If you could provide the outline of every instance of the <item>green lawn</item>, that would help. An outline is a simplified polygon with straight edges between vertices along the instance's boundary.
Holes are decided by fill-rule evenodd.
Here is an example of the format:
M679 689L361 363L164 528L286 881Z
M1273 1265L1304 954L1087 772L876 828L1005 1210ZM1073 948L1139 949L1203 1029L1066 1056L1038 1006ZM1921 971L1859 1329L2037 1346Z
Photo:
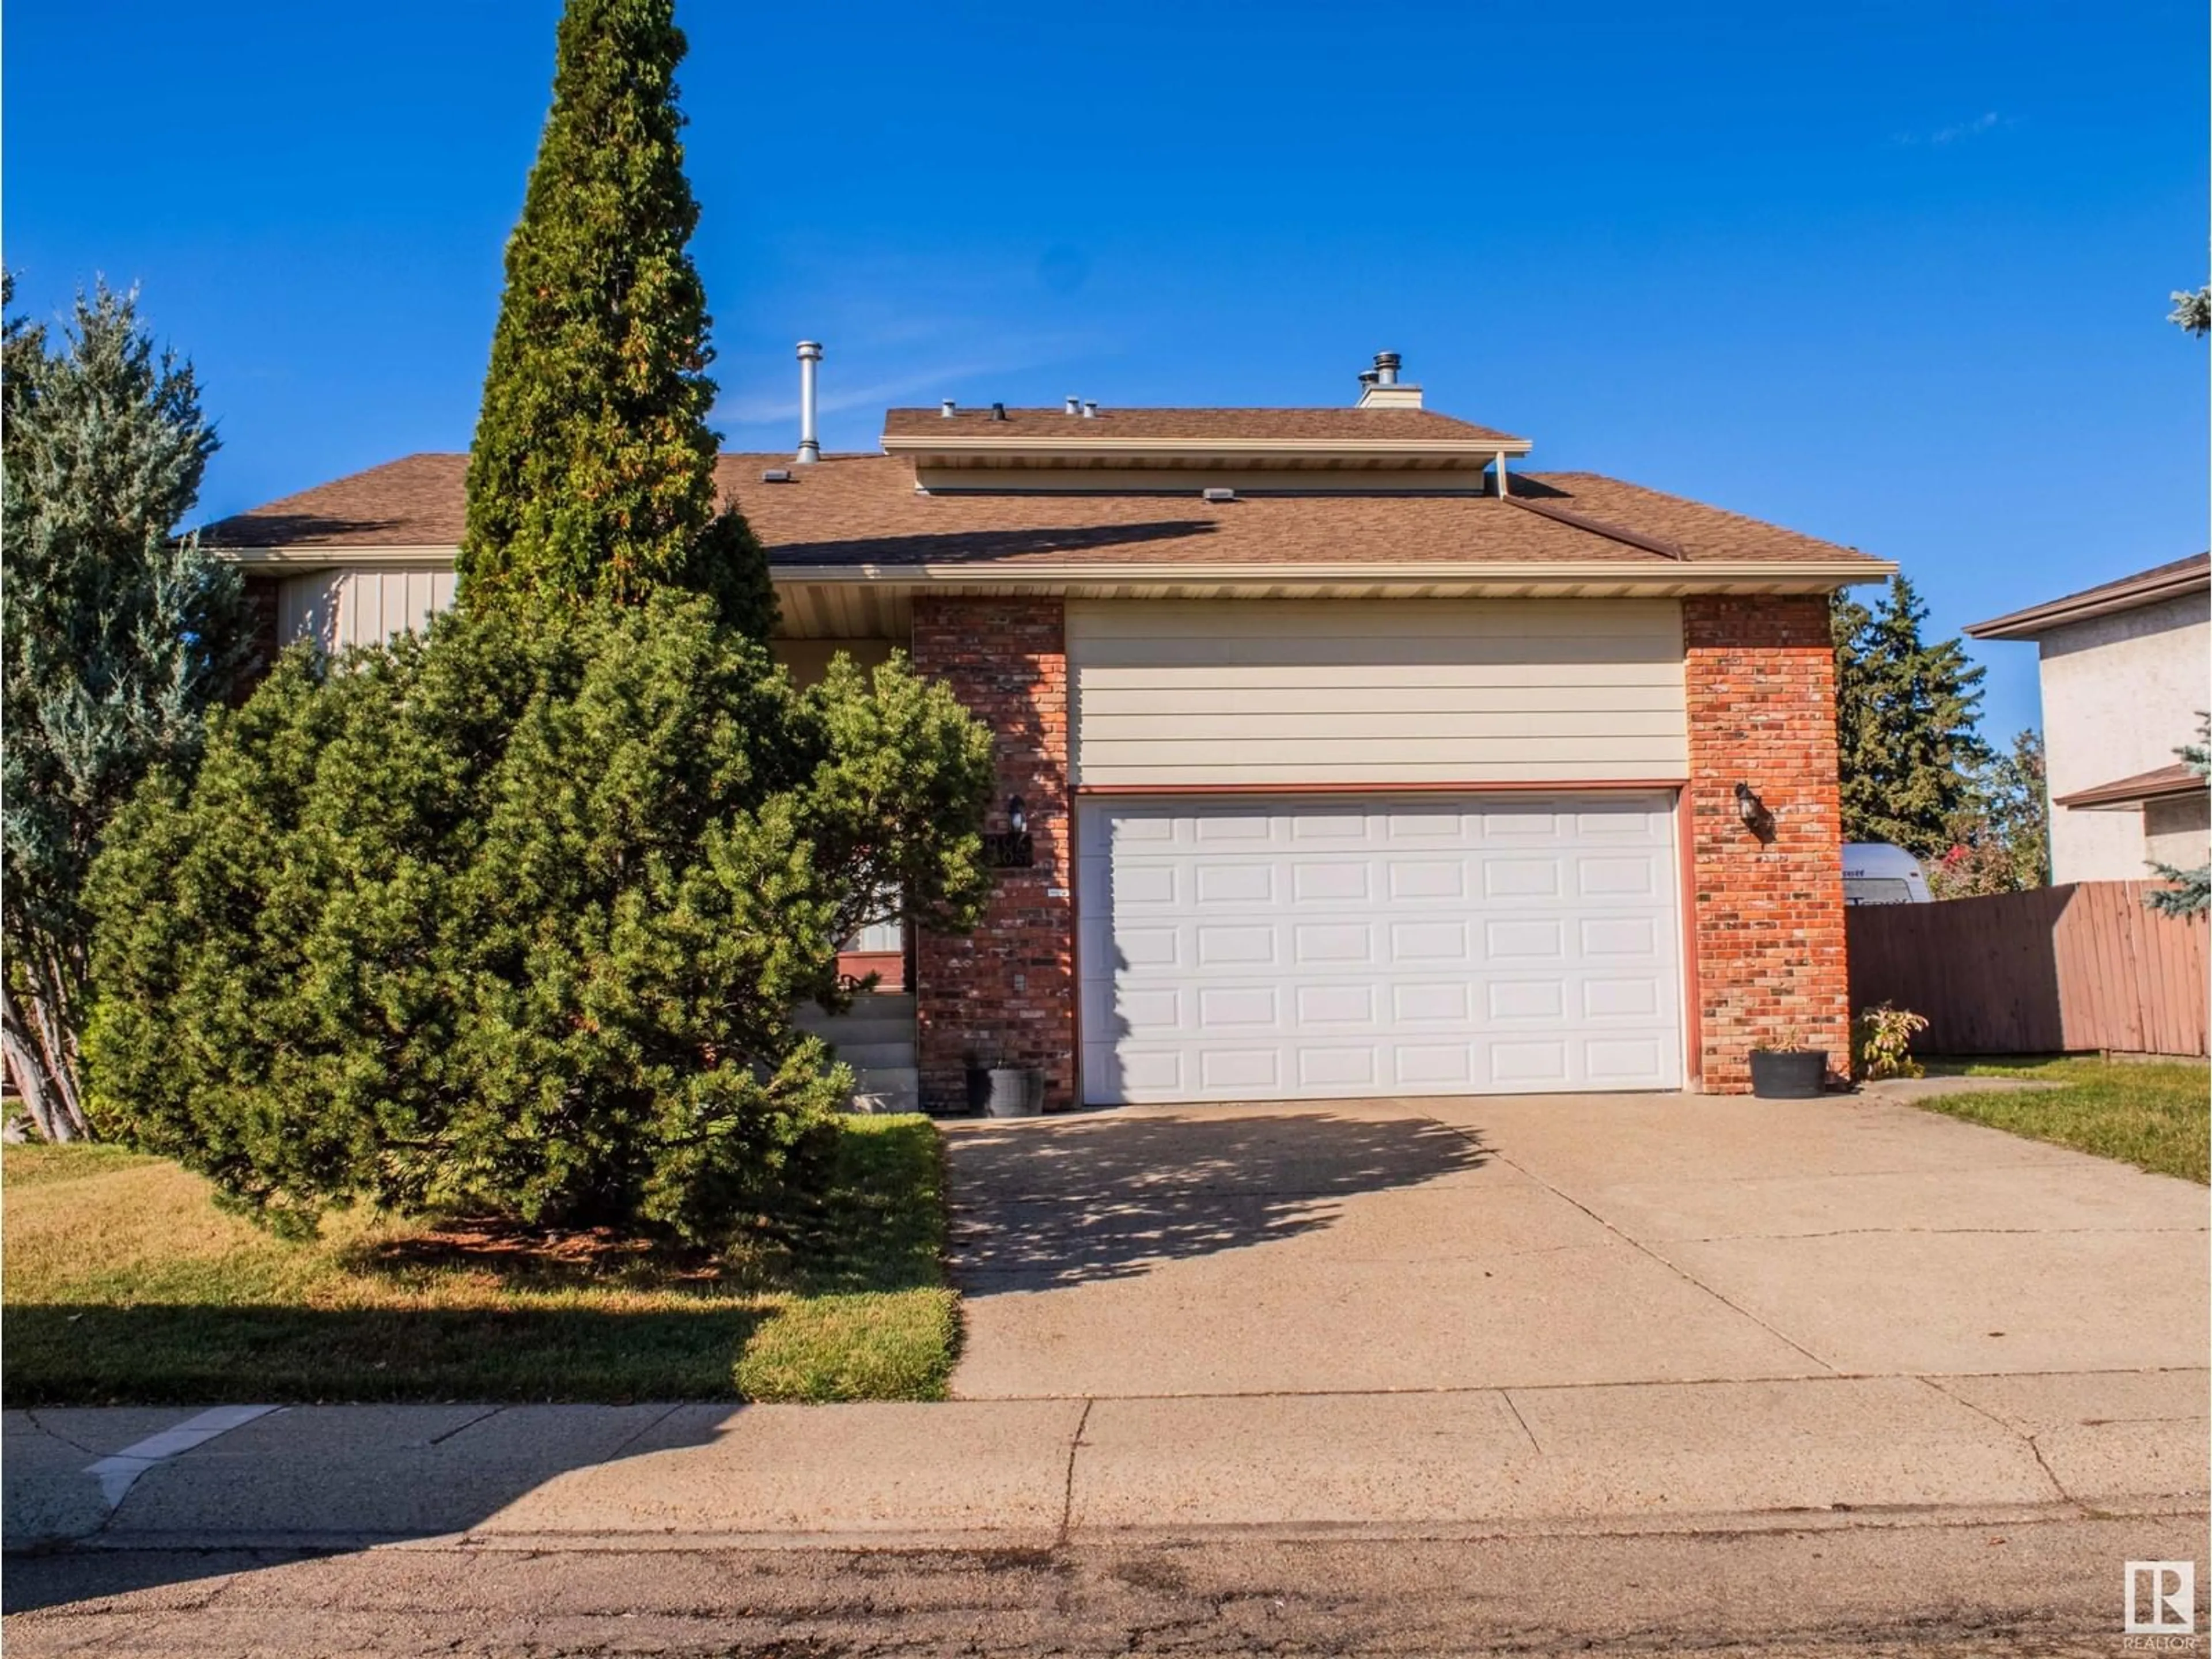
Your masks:
M943 1167L936 1127L924 1116L840 1119L826 1195L742 1260L667 1260L637 1241L599 1233L526 1234L483 1224L407 1222L354 1214L331 1219L314 1243L289 1244L215 1206L207 1183L174 1164L104 1146L9 1146L0 1161L5 1210L4 1308L0 1310L0 1377L9 1405L471 1399L521 1401L937 1399L943 1396L957 1339L956 1297L945 1283Z
M1929 1060L1929 1073L2014 1078L2054 1083L2063 1086L2033 1091L1963 1094L1924 1098L1917 1103L1933 1110L2135 1164L2142 1170L2208 1182L2208 1101L2212 1099L2212 1071L2202 1061L2110 1061L2078 1056L1978 1060Z

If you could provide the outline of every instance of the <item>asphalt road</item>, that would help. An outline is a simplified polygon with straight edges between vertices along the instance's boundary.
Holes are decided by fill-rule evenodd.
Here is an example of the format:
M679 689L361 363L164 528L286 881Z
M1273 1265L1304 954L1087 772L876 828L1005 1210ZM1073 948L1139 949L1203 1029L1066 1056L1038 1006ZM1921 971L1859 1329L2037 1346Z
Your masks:
M1887 1525L1875 1518L1808 1530L1447 1539L1368 1536L1315 1540L1248 1533L1082 1540L1043 1551L581 1549L530 1552L426 1543L317 1557L264 1553L101 1550L9 1559L4 1576L9 1659L50 1654L322 1656L765 1656L792 1659L900 1655L1438 1655L1468 1653L2111 1654L2121 1651L2123 1562L2194 1557L2203 1589L2204 1516Z

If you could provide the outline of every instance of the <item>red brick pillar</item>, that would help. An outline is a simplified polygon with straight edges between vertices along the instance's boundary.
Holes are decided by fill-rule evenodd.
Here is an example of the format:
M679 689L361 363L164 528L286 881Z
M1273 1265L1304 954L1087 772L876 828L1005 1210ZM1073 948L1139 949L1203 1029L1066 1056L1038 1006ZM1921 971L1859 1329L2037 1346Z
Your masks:
M1688 808L1699 1047L1705 1089L1719 1093L1748 1090L1748 1052L1763 1044L1779 1046L1795 1033L1806 1046L1827 1050L1832 1068L1847 1071L1849 1019L1832 647L1826 598L1692 596L1683 600L1691 783ZM1773 816L1766 840L1743 823L1734 790L1746 782Z
M236 688L234 701L240 703L270 672L287 641L281 638L279 625L279 584L276 580L248 575L242 583L247 621L252 641L252 654Z
M942 680L994 733L998 776L986 828L1005 830L1005 802L1022 796L1035 849L1033 867L994 872L995 892L978 927L967 937L920 936L915 941L918 1060L923 1103L934 1110L957 1107L963 1101L966 1055L988 1045L1009 1064L1038 1067L1044 1073L1048 1109L1075 1103L1074 947L1064 607L1060 600L924 599L913 603L913 654L917 672Z

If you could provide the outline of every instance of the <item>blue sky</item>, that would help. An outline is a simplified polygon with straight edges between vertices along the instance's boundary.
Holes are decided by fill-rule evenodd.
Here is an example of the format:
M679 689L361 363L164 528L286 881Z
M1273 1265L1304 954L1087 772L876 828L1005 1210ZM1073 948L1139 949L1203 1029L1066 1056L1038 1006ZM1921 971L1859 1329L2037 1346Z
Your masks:
M1988 3L1698 5L1236 4L773 6L690 0L689 165L704 215L695 249L717 319L721 428L732 447L781 447L793 441L796 338L824 340L824 436L833 448L872 447L885 404L1092 397L1109 404L1340 404L1374 349L1399 349L1434 407L1531 436L1536 467L1595 469L1706 500L1902 561L1945 629L2206 545L2206 352L2162 320L2167 290L2202 281L2206 260L2206 16L2201 4ZM202 503L214 517L412 450L466 447L497 303L501 258L545 110L556 6L546 0L265 6L108 0L91 41L82 1L10 0L0 77L5 252L24 309L51 315L93 273L140 284L155 325L197 362L224 440ZM1987 726L2000 737L2035 719L2032 649L1993 644Z

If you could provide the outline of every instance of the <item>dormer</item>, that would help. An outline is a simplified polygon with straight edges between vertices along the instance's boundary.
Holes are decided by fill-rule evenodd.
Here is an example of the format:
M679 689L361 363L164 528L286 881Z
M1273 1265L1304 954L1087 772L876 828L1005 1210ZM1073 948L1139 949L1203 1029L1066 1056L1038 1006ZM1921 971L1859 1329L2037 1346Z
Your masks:
M896 409L887 412L883 449L912 460L917 489L931 493L1199 494L1209 489L1270 494L1487 494L1486 470L1529 453L1528 440L1425 410L1419 387L1400 380L1398 354L1385 352L1362 374L1359 401L1351 408L1110 408L1071 397L1059 408L963 407L949 400L936 409Z

